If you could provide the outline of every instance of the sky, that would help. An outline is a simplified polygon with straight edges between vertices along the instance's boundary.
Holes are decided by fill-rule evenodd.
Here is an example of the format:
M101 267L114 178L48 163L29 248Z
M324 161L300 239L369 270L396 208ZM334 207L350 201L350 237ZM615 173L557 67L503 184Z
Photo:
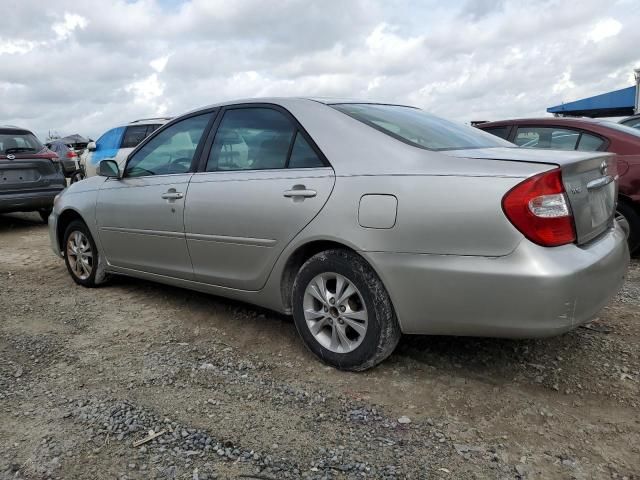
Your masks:
M435 114L461 122L546 115L546 107L633 85L633 68L640 68L640 0L452 0L446 1L418 0L261 0L95 0L0 0L3 19L0 35L0 124L14 124L33 130L43 141L50 130L62 135L77 133L96 138L108 129L138 118L177 114L216 102L249 97L282 96L327 96L369 99L417 106Z

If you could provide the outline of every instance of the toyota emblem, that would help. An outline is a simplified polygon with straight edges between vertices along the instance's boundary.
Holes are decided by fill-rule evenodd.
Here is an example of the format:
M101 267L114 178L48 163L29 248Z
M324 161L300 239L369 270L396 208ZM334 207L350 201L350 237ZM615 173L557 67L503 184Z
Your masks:
M15 155L11 154L8 154L7 157L8 160L13 160L15 159Z

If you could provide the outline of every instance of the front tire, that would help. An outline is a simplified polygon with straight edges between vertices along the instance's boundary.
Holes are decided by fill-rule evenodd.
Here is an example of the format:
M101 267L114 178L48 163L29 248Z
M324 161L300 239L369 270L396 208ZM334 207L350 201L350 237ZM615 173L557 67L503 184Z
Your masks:
M68 226L65 231L63 239L64 256L66 267L74 282L80 285L91 288L97 286L96 275L98 268L98 253L96 245L87 226L84 222L77 220L73 220Z
M380 363L392 353L400 340L401 332L389 295L375 272L362 257L349 251L336 249L316 254L303 264L294 282L292 302L295 325L307 348L325 363L342 370L360 371L368 369Z

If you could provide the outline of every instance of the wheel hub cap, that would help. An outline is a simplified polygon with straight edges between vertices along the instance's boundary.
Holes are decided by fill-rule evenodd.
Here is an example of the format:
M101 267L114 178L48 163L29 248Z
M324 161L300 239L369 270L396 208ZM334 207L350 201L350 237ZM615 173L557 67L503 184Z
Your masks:
M318 275L308 284L304 294L303 305L304 313L307 326L314 337L324 348L336 353L347 353L352 351L360 345L366 334L368 323L368 315L362 295L352 282L340 274L327 272Z

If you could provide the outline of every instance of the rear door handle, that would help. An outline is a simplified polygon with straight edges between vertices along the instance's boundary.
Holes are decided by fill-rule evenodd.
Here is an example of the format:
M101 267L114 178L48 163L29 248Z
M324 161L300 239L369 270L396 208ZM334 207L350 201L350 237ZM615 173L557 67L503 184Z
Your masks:
M161 198L169 200L174 200L183 198L183 193L179 192L174 192L168 191L170 192L162 193Z
M293 189L289 190L284 191L284 197L290 198L294 197L298 197L309 198L314 197L318 194L315 190L301 189Z

